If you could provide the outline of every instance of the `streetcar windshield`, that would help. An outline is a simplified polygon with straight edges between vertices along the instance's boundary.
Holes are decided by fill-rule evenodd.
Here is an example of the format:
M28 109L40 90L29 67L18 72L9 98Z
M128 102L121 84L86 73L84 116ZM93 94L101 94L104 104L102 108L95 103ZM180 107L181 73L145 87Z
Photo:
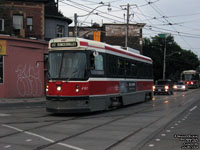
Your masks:
M198 80L198 75L192 74L184 74L183 76L183 80L186 81L194 80Z
M72 52L66 51L68 52L53 52L49 53L49 75L51 79L68 79L66 80L75 79L85 79L86 61L86 54L82 52Z

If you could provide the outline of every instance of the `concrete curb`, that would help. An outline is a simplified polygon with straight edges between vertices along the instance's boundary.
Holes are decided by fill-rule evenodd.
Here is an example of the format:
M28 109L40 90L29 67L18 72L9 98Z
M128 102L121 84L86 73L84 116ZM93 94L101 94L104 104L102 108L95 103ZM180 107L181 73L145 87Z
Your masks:
M11 98L0 98L0 107L17 107L22 106L20 107L27 106L39 105L43 105L47 102L46 101L45 97L41 97L43 98L20 98L22 99L18 98L15 99Z

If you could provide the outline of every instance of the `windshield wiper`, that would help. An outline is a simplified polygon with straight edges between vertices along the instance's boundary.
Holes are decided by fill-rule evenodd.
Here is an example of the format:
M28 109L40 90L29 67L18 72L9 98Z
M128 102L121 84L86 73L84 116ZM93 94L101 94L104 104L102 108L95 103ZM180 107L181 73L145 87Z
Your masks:
M70 76L67 80L67 83L69 81L76 72L78 72L77 68L76 70L73 71Z

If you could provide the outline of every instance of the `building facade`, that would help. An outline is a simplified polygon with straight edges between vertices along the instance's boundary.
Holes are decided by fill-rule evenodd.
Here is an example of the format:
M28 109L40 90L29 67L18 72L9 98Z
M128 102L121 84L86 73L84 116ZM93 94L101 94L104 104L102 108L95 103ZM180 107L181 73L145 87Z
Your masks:
M0 34L5 34L24 38L39 39L48 40L52 38L64 36L68 36L68 26L72 21L72 20L65 17L60 13L58 11L58 7L57 3L53 0L33 0L35 1L29 0L3 0L1 4L0 5Z
M89 39L94 39L95 35L94 36L95 31L100 31L100 41L108 44L122 46L120 47L125 47L126 26L126 24L103 24L102 27L97 26L87 27L78 27L78 36L81 37ZM127 42L128 47L138 50L142 53L142 30L145 25L146 24L139 23L141 24L129 24L128 37L128 44ZM74 27L70 27L69 30L69 36L74 36Z
M48 42L43 42L36 40L32 40L12 37L6 36L0 36L0 98L10 98L33 97L41 97L45 95L45 90L44 92L45 87L46 75L46 57L45 57L48 52Z

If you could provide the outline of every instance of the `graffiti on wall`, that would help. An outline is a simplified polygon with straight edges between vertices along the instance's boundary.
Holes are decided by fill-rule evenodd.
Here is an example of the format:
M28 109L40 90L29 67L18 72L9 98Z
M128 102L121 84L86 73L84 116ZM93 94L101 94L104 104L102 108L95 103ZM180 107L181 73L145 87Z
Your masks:
M15 71L17 74L17 90L19 95L23 97L41 96L43 91L42 87L42 83L40 77L40 72L39 68L34 67L34 65L28 64L23 64L25 65L20 64Z

